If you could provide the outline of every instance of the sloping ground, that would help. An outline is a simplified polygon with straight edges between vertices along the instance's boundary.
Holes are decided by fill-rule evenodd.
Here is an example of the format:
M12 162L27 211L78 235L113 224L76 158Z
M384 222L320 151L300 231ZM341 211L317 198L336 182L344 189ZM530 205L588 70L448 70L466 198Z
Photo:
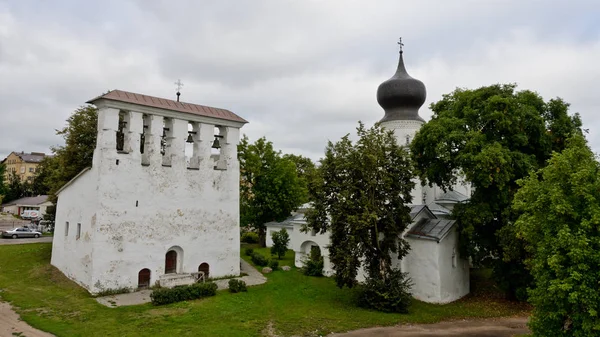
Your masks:
M54 335L38 330L32 327L26 323L20 320L19 316L14 312L9 304L4 302L0 302L0 336L44 337L53 337Z
M527 322L527 317L514 317L512 318L502 318L479 320L467 320L444 322L431 324L404 325L389 327L382 327L363 329L341 334L333 334L330 336L341 337L426 337L449 336L484 337L506 337L530 333L526 326Z

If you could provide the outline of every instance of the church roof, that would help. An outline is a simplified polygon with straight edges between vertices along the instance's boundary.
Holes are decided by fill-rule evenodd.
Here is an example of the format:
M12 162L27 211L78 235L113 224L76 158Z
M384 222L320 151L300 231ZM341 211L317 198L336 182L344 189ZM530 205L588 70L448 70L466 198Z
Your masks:
M436 199L436 202L441 201L448 201L456 203L461 202L463 202L469 199L468 197L461 193L456 191L450 190L445 193Z
M439 242L447 235L452 227L455 223L455 220L441 219L422 219L416 224L407 232L407 236L423 239L432 240Z
M451 213L452 212L448 209L434 202L427 205L427 206L432 213L436 215L450 215Z
M113 90L86 102L92 104L102 99L122 102L136 104L144 106L186 113L203 116L234 121L236 122L247 123L247 121L230 111L225 109L211 107L202 105L183 102L162 98L119 90Z
M273 226L288 227L293 225L293 223L306 223L305 215L302 213L296 213L291 216L280 222L274 221L269 222L264 225L267 226Z
M385 115L379 122L384 122L394 120L410 120L425 121L419 116L418 111L425 101L426 97L426 90L425 85L421 81L410 76L407 72L404 64L402 48L400 51L398 66L396 72L391 78L380 84L377 91L377 100L380 105L385 111ZM398 43L402 46L402 42Z

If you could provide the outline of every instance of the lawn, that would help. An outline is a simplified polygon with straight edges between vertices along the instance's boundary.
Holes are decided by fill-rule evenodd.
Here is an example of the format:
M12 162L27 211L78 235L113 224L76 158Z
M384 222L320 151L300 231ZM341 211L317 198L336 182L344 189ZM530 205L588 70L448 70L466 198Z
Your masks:
M435 305L414 301L409 315L387 314L357 308L352 301L355 291L347 289L338 289L330 278L305 277L295 268L288 272L277 271L267 275L268 280L266 284L249 288L247 293L232 294L221 290L215 297L158 307L149 304L129 307L110 308L100 305L84 290L66 278L50 265L51 244L36 244L0 246L0 297L14 305L24 321L39 329L61 336L257 336L273 333L286 336L295 335L311 336L380 325L392 325L405 322L418 323L435 322L440 320L473 317L492 317L522 314L526 308L487 296L468 297L448 305ZM280 265L293 265L293 252L289 251ZM268 250L256 250L268 256Z

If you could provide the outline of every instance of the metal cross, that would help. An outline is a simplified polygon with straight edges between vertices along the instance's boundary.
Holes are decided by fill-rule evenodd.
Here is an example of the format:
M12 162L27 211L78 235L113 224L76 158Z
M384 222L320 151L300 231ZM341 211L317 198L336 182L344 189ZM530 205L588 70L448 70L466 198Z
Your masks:
M400 52L404 51L403 50L404 43L403 45L402 40L402 38L400 37L398 42L397 43L400 47Z
M181 92L180 91L183 86L183 84L179 78L177 81L178 82L173 83L177 85L177 92Z

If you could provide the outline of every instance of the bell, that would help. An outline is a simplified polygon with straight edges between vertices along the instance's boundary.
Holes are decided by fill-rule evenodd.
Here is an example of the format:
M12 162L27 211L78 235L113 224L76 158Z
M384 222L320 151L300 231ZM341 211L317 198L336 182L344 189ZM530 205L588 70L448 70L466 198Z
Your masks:
M194 141L191 133L189 133L186 141L188 143L194 143Z
M220 149L221 146L220 145L219 139L217 138L216 137L213 143L212 148L216 149Z

